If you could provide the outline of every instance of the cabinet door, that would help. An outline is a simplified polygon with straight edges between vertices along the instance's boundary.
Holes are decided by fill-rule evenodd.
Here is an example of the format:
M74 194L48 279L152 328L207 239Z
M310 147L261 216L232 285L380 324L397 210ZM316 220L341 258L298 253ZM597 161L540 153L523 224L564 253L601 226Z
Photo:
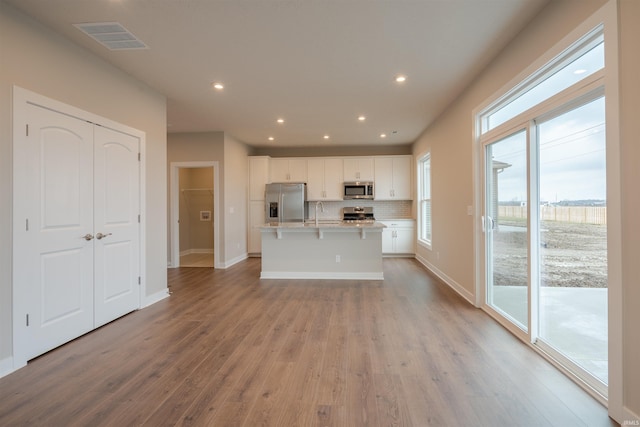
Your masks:
M248 252L256 254L261 253L261 232L259 227L265 224L265 206L264 201L251 201L249 207L249 219L248 242Z
M289 159L281 158L272 159L270 161L270 182L276 183L279 182L285 182L289 181Z
M414 228L395 228L394 249L394 253L414 253Z
M249 183L250 189L249 188L250 200L264 200L265 184L269 183L269 158L265 156L261 156L257 157L249 157Z
M393 157L375 157L375 200L389 200L393 199Z
M371 158L362 158L358 159L358 164L360 176L360 181L374 181L375 176L374 175L374 159L370 157Z
M307 182L307 159L289 159L289 163L288 167L289 171L289 181L294 182Z
M411 183L412 169L412 156L399 156L397 157L393 157L392 172L392 179L393 185L392 198L398 200L412 200L412 187Z
M374 160L370 157L348 157L343 159L344 164L343 169L344 181L350 182L353 181L374 181Z
M395 229L391 228L385 228L382 232L382 253L394 253L394 237L393 239Z
M283 158L277 158L275 159L271 159L270 166L270 182L307 182L307 159Z
M344 180L343 175L343 159L324 159L324 195L326 200L343 200L343 184Z
M307 199L310 201L323 200L325 197L325 163L324 159L309 159L307 163Z

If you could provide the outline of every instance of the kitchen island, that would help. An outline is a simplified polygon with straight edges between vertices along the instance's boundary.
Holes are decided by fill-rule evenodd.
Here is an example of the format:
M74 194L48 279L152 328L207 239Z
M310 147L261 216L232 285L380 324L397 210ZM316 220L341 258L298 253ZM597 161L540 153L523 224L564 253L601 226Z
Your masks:
M261 227L262 249L262 264L261 279L338 279L383 280L382 257L382 230L386 227L379 222L358 224L348 224L338 221L324 222L318 223L313 222L301 223L282 223L274 225L267 224Z

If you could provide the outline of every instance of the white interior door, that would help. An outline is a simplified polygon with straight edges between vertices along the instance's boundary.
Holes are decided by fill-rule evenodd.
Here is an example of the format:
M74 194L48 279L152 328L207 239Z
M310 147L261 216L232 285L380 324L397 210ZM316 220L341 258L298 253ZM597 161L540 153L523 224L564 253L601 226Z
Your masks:
M101 325L136 309L140 306L140 169L139 162L140 138L103 127L67 114L64 105L57 111L26 101L14 105L14 113L18 118L16 129L24 130L24 134L14 132L14 250L13 254L14 328L14 360L18 366Z
M140 306L139 293L139 200L139 138L103 127L95 126L94 192L95 210L94 224L95 236L95 328L136 309Z
M23 144L16 146L15 154L16 178L14 200L14 238L15 248L14 255L15 305L16 356L26 360L43 353L92 329L94 324L93 305L93 124L29 104L27 110L29 127Z

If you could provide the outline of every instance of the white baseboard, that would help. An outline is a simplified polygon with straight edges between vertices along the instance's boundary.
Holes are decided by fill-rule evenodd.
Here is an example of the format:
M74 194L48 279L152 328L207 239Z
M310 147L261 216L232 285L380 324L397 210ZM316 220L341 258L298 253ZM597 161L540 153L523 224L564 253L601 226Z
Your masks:
M0 378L10 374L15 371L13 363L13 358L11 357L6 357L8 358L0 359Z
M168 288L163 290L155 293L151 295L145 297L141 308L144 308L156 303L170 296L169 293Z
M263 279L318 279L341 280L384 280L383 273L357 272L310 272L306 273L300 272L262 272L260 278Z
M242 261L247 259L248 257L247 253L243 254L230 260L224 262L218 265L215 265L215 268L224 269L228 268Z
M423 257L417 254L416 253L416 258L422 265L439 278L446 284L459 294L471 304L475 306L475 299L474 295L454 280L438 269L429 262Z

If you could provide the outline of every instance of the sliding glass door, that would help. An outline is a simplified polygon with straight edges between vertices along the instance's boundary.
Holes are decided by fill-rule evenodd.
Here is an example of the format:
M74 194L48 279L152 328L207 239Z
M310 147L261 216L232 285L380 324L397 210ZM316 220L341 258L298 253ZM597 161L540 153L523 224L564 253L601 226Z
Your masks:
M487 303L523 330L528 330L528 232L527 209L527 179L526 130L521 130L485 146L485 158L486 194L484 222L487 250Z
M537 121L536 130L538 137L539 161L539 193L540 215L538 228L539 238L539 305L538 318L539 322L538 341L548 351L557 351L604 384L607 380L607 266L605 123L604 98L600 97L582 105Z
M503 137L490 138L484 145L484 214L483 221L485 243L486 303L497 314L526 333L531 341L601 393L606 396L607 372L607 271L605 121L604 98L598 90L578 100L559 107L524 123L522 129Z

